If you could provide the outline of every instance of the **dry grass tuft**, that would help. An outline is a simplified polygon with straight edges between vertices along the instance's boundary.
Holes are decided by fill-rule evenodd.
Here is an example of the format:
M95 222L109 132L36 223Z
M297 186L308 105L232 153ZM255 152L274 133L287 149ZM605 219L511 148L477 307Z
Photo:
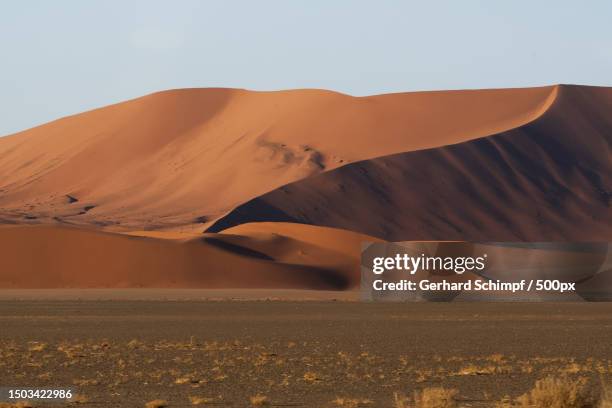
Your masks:
M88 398L85 396L81 394L75 394L70 400L71 403L78 404L83 404L88 402Z
M430 387L432 388L427 388L415 393L414 400L414 404L415 408L453 408L457 407L456 395L459 393L456 389L446 389L442 387Z
M601 397L598 408L612 408L612 385L609 386L605 387L604 387L602 391Z
M486 359L492 362L494 362L500 364L503 362L504 362L505 358L503 354L497 353L496 353L487 357Z
M458 375L490 375L496 373L496 367L492 365L484 366L478 366L471 364L461 368L457 374Z
M156 400L150 401L145 404L145 408L165 408L169 406L167 401L158 399Z
M495 408L511 408L515 405L512 404L512 399L509 397L511 396L506 395L502 400L496 403L495 404Z
M308 382L312 383L317 382L321 380L320 376L313 372L307 372L303 375L303 379Z
M587 386L587 379L582 377L575 380L565 377L547 377L536 382L534 388L527 393L517 398L518 407L555 408L587 408L595 406L595 399Z
M373 401L368 399L350 398L342 397L338 397L332 401L332 404L336 404L334 405L345 408L355 408L362 407L373 404Z
M73 384L79 386L83 387L84 386L94 386L99 384L99 381L95 379L88 379L78 378L73 380Z
M136 339L133 339L127 343L127 347L132 350L140 348L145 344Z
M33 406L30 402L26 401L20 401L13 404L14 403L8 403L0 402L0 408L32 408Z
M47 349L47 345L46 343L38 342L29 342L28 350L32 352L41 352Z
M175 380L175 384L185 384L194 382L191 377L180 377ZM195 382L197 382L196 380Z
M213 398L203 397L194 396L190 396L189 399L191 404L194 405L210 404L214 402L214 400Z
M393 401L393 407L396 408L409 408L411 403L411 399L410 398L405 396L404 394L395 392L394 394Z
M250 397L250 404L253 406L266 406L270 405L270 402L267 396L261 395L259 394L254 396Z

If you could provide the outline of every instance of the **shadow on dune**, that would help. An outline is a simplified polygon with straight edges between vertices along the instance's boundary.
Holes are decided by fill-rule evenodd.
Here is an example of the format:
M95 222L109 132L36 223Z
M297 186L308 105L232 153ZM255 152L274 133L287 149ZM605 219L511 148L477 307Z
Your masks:
M612 162L609 157L612 138L612 89L562 86L554 103L539 119L518 128L480 139L438 148L404 153L358 162L287 185L246 202L212 225L209 230L217 231L245 222L268 221L287 221L347 229L389 240L544 241L608 241L612 235L612 212L610 208L610 195L612 191Z
M238 245L228 242L218 238L206 237L201 240L207 244L231 253L263 260L274 261L273 258L263 253Z

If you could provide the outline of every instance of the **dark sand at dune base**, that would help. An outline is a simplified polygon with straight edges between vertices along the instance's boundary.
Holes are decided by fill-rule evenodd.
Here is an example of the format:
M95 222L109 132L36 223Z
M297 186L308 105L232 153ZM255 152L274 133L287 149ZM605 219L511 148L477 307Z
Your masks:
M337 398L372 401L364 406L390 407L394 391L411 395L415 390L438 386L458 389L461 406L487 407L507 394L514 398L532 387L535 380L551 374L588 377L595 386L602 381L612 382L612 303L467 303L451 304L431 303L405 304L309 301L220 301L48 300L9 301L5 290L0 301L0 385L73 387L89 401L79 406L106 407L143 407L148 400L165 399L174 407L192 406L189 397L211 398L212 406L248 407L250 396L265 395L273 406L333 407Z
M129 288L105 289L99 288L89 289L0 289L0 301L17 301L21 300L38 301L224 301L267 301L271 300L294 301L354 301L359 300L360 295L359 291L335 291L288 289L205 289Z

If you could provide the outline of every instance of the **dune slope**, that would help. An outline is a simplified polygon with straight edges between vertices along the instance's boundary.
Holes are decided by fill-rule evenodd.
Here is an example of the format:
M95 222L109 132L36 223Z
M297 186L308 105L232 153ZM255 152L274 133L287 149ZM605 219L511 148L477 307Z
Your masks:
M190 89L162 92L62 119L0 140L0 222L85 225L110 230L202 229L244 202L289 183L357 161L403 152L442 146L488 135L528 123L542 113L554 98L556 87L524 89L402 93L358 98L327 91L309 90L258 92L228 89Z
M359 283L359 252L361 240L373 240L355 233L319 227L296 225L270 225L261 227L245 225L229 234L207 234L196 239L176 240L135 237L122 234L100 232L77 228L50 226L7 226L0 228L0 247L2 251L2 266L0 270L0 288L52 288L75 287L81 288L154 287L229 288L269 288L338 290L352 288ZM329 243L325 247L309 242L313 236L327 236Z
M208 231L218 231L244 222L261 221L299 222L347 229L394 241L408 240L543 241L561 240L606 241L612 237L612 164L610 147L612 143L612 89L563 86L558 89L556 99L542 116L529 123L488 137L447 146L381 157L350 164L338 169L287 185L245 203L209 227Z

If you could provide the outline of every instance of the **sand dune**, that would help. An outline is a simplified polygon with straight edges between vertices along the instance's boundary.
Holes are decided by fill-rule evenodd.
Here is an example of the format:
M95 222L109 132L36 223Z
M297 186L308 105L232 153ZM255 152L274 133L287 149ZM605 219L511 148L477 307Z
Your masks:
M45 287L151 287L337 289L354 288L359 282L358 255L362 240L469 240L486 241L609 240L612 235L611 184L612 88L554 86L522 89L403 93L362 97L317 90L258 92L230 89L186 89L158 93L62 119L0 139L0 246L3 262L0 272L0 287L26 288Z
M359 281L359 241L371 238L345 231L335 231L327 228L295 225L266 226L262 230L246 225L243 233L236 231L231 234L207 234L197 239L175 240L139 237L67 227L47 226L7 226L0 228L0 247L2 251L2 267L0 271L0 288L60 288L64 287L95 288L147 287L234 288L271 288L339 290L355 287ZM330 241L323 247L308 242L313 235L327 237Z
M539 116L554 98L556 87L526 89L404 93L358 98L327 91L305 90L274 92L255 92L227 89L191 89L163 92L62 119L0 140L0 219L6 222L55 223L85 225L113 230L202 229L237 206L255 197L294 181L353 162L396 153L440 146L484 136L518 126Z
M243 204L210 227L208 231L218 231L244 222L261 221L299 222L347 229L394 241L413 240L532 241L608 241L612 235L612 213L610 206L612 179L612 163L610 149L612 137L612 89L563 86L557 89L557 98L543 115L529 123L491 136L448 146L392 155L359 162L282 187Z

